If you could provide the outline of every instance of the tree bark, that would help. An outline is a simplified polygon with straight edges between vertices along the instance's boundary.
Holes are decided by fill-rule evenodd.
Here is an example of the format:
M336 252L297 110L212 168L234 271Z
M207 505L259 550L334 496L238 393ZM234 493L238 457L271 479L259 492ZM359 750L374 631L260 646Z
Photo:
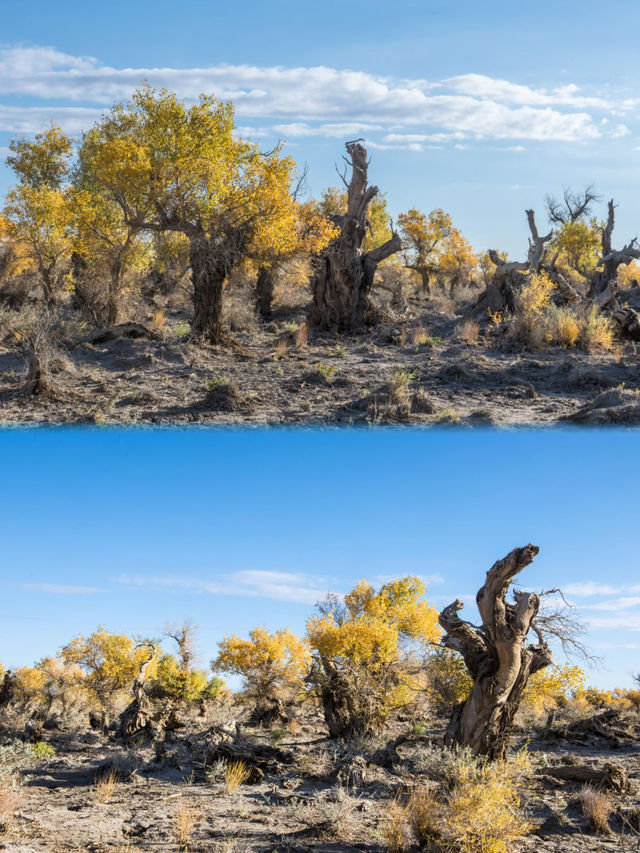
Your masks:
M193 284L194 324L193 329L196 334L205 338L214 344L219 343L223 336L222 317L223 295L223 285L228 273L228 267L218 251L204 235L190 238L190 258Z
M352 174L347 189L347 210L345 214L333 217L335 223L340 229L340 233L314 261L314 271L312 277L313 301L310 320L316 326L322 329L334 331L353 331L363 326L367 317L369 302L368 295L372 287L377 266L381 261L400 250L402 246L399 235L395 233L385 244L365 253L361 249L367 230L367 210L372 200L378 193L378 187L368 185L368 162L366 149L357 141L346 143Z
M485 755L491 760L504 758L511 726L529 677L552 662L551 651L542 639L537 645L525 645L527 635L538 612L540 600L536 594L515 591L513 604L504 600L515 575L532 562L539 549L535 546L528 545L514 550L489 570L484 586L478 591L476 599L483 625L478 628L460 619L457 614L464 605L458 599L440 613L439 622L446 632L443 645L460 652L473 681L472 691L466 701L456 706L445 735L446 745L467 747L476 755Z
M273 270L270 266L263 266L259 268L256 284L256 306L262 319L267 320L271 319L275 284Z

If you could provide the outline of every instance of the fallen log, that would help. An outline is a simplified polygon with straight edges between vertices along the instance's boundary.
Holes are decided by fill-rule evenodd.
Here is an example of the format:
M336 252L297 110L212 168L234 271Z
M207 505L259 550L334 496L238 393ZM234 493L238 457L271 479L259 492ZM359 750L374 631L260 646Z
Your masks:
M627 771L615 764L607 763L602 768L598 768L585 765L562 765L555 767L540 768L536 771L537 775L548 777L563 781L570 781L597 786L621 793L625 793L631 790Z
M235 742L223 741L211 747L206 755L206 764L211 764L222 759L225 763L241 761L247 766L250 775L247 781L254 784L260 781L266 773L279 773L284 766L291 765L295 759L292 752L263 744L255 744L248 742Z
M133 322L128 322L96 330L82 337L78 342L91 344L104 343L117 339L130 338L135 339L146 338L157 340L159 335L142 324Z

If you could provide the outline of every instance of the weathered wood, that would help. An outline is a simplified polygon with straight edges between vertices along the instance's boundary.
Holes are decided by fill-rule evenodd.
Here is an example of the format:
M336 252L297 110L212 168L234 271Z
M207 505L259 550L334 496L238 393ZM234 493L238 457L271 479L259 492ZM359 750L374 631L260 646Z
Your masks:
M461 746L470 748L473 754L485 755L491 759L502 759L506 752L509 733L525 687L531 675L552 663L551 651L544 641L526 646L526 639L539 608L540 600L537 594L515 591L513 603L506 601L506 595L515 576L531 563L538 552L536 545L516 549L494 564L487 574L484 586L478 591L476 599L482 622L480 628L460 619L458 612L464 607L458 599L439 614L439 621L445 632L443 644L461 654L473 681L470 697L455 708L445 735L445 744L452 747Z
M402 243L398 234L394 232L391 238L382 245L365 253L362 249L368 226L367 213L369 205L378 193L378 187L368 185L368 160L366 148L357 140L346 144L352 174L347 189L347 210L345 214L332 217L334 222L340 229L340 233L313 261L312 289L313 300L310 318L312 324L322 329L334 331L352 331L359 328L366 322L369 311L369 293L372 287L377 267L386 258L400 251Z
M95 330L79 339L79 343L87 343L92 344L105 343L114 340L126 338L131 338L135 339L144 338L157 339L158 335L147 327L142 324L134 322L128 322L104 328Z
M536 769L537 774L555 779L593 785L622 793L630 792L630 785L627 771L618 765L607 763L601 768L584 765L562 765L555 767L547 767Z

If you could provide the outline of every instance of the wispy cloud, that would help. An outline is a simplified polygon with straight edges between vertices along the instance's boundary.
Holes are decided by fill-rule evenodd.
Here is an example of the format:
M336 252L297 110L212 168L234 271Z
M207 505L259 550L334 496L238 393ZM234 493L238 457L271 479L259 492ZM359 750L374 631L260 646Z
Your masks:
M329 585L300 573L253 570L237 571L216 580L177 576L158 576L148 577L137 575L124 575L115 579L117 583L133 587L169 588L209 594L254 597L261 597L297 603L314 604L324 598L329 590Z
M618 138L629 131L623 124L603 125L601 117L631 110L638 101L583 93L575 83L550 89L535 88L478 74L465 74L441 80L403 79L323 66L296 67L217 64L206 67L182 68L158 67L116 68L101 63L98 59L67 54L52 47L7 46L0 50L0 95L57 102L55 106L0 106L0 130L29 133L54 119L73 134L88 126L101 111L95 108L127 97L144 80L174 89L181 98L194 99L203 91L215 93L218 98L233 100L239 117L260 122L257 133L292 138L311 136L330 138L363 135L377 146L417 149L454 140L519 140L585 142L607 136Z
M572 583L562 587L564 593L577 597L595 597L611 595L628 594L640 593L640 584L628 585L619 585L605 584L595 581L586 581L584 582Z
M87 586L75 585L63 585L43 583L22 583L18 585L24 589L51 594L93 594L104 591L99 588Z

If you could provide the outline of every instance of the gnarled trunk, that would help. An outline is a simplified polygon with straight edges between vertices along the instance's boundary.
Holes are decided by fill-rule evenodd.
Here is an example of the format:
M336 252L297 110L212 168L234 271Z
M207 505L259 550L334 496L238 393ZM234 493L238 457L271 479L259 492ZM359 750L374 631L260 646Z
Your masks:
M203 234L190 239L190 258L193 286L194 319L193 330L196 334L204 337L212 343L219 343L223 336L222 320L223 286L228 273L228 267L223 256L213 244Z
M312 278L313 301L310 321L319 328L335 331L352 331L362 326L365 322L369 305L368 295L372 287L377 266L381 261L400 250L402 246L400 238L396 233L383 245L366 253L361 250L367 230L367 209L378 192L378 188L367 184L368 161L366 150L359 141L346 143L352 175L347 188L347 210L345 214L333 218L341 233L314 260L314 270Z
M439 622L446 632L444 644L460 653L473 680L473 687L466 701L456 706L445 735L446 745L468 747L474 755L485 755L491 760L504 758L513 719L522 699L522 695L530 676L552 662L551 650L541 638L538 644L525 645L527 635L538 612L540 601L538 594L515 591L513 604L504 600L514 576L532 562L539 549L535 545L515 549L493 565L476 597L483 627L478 628L460 619L457 614L464 605L458 599L440 613Z
M271 318L274 293L274 273L272 268L268 266L263 266L259 268L256 284L256 307L262 319L267 320Z

